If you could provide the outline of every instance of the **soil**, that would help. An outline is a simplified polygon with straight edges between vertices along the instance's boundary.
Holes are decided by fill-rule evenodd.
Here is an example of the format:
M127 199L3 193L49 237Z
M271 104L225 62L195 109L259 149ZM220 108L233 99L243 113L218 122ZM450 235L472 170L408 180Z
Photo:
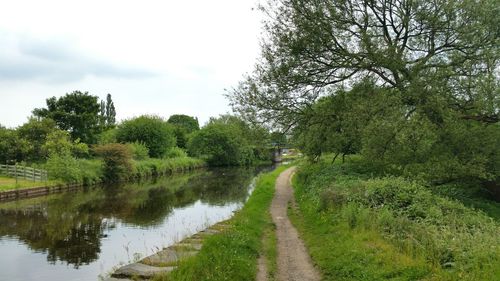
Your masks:
M293 191L291 185L291 178L296 168L289 168L280 174L276 182L276 191L270 209L273 221L276 225L277 247L277 253L278 281L319 281L321 278L319 273L313 265L310 257L305 247L303 242L300 238L297 231L290 221L287 215L288 203L294 203ZM268 279L261 272L265 267L261 269L263 262L259 262L259 271L257 275L257 281L265 281Z

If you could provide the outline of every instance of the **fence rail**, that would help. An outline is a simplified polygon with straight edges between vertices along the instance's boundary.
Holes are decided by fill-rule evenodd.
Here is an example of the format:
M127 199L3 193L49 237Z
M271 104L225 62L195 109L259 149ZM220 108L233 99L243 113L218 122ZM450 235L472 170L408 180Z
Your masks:
M48 174L46 170L32 168L23 166L15 165L10 165L0 164L0 174L4 174L13 177L17 179L23 179L35 181L46 181L48 178Z

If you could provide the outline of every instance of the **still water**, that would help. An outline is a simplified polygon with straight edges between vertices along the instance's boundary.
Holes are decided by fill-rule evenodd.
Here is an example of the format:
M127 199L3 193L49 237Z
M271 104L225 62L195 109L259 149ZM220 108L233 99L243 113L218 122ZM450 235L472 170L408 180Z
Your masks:
M241 208L252 190L252 183L259 170L258 168L228 168L196 171L150 181L119 186L94 187L78 191L4 203L0 203L0 280L18 281L43 280L97 280L111 272L114 267L134 261L151 254L213 224L231 217L233 211Z

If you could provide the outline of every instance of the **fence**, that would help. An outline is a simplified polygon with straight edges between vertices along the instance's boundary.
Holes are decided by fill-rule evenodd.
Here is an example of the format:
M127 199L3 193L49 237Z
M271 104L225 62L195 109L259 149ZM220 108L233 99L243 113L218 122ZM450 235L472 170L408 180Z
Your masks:
M37 169L29 167L22 166L16 165L8 165L0 164L0 174L4 174L13 177L17 179L23 179L35 181L46 181L48 178L48 174L46 170Z

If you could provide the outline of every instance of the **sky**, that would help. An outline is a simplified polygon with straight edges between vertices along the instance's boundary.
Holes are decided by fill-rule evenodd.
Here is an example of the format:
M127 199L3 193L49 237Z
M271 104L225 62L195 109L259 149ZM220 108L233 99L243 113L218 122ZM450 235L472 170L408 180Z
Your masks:
M262 15L257 9L258 0L145 0L141 1L119 0L88 0L84 1L64 0L0 0L0 125L14 128L26 122L34 108L44 107L46 99L53 96L59 97L76 90L85 91L104 99L107 93L111 94L117 110L117 119L121 120L144 114L154 114L166 118L173 114L185 114L198 117L201 124L205 123L209 117L231 112L227 99L223 96L226 90L236 86L246 72L251 72L260 52L259 43Z

